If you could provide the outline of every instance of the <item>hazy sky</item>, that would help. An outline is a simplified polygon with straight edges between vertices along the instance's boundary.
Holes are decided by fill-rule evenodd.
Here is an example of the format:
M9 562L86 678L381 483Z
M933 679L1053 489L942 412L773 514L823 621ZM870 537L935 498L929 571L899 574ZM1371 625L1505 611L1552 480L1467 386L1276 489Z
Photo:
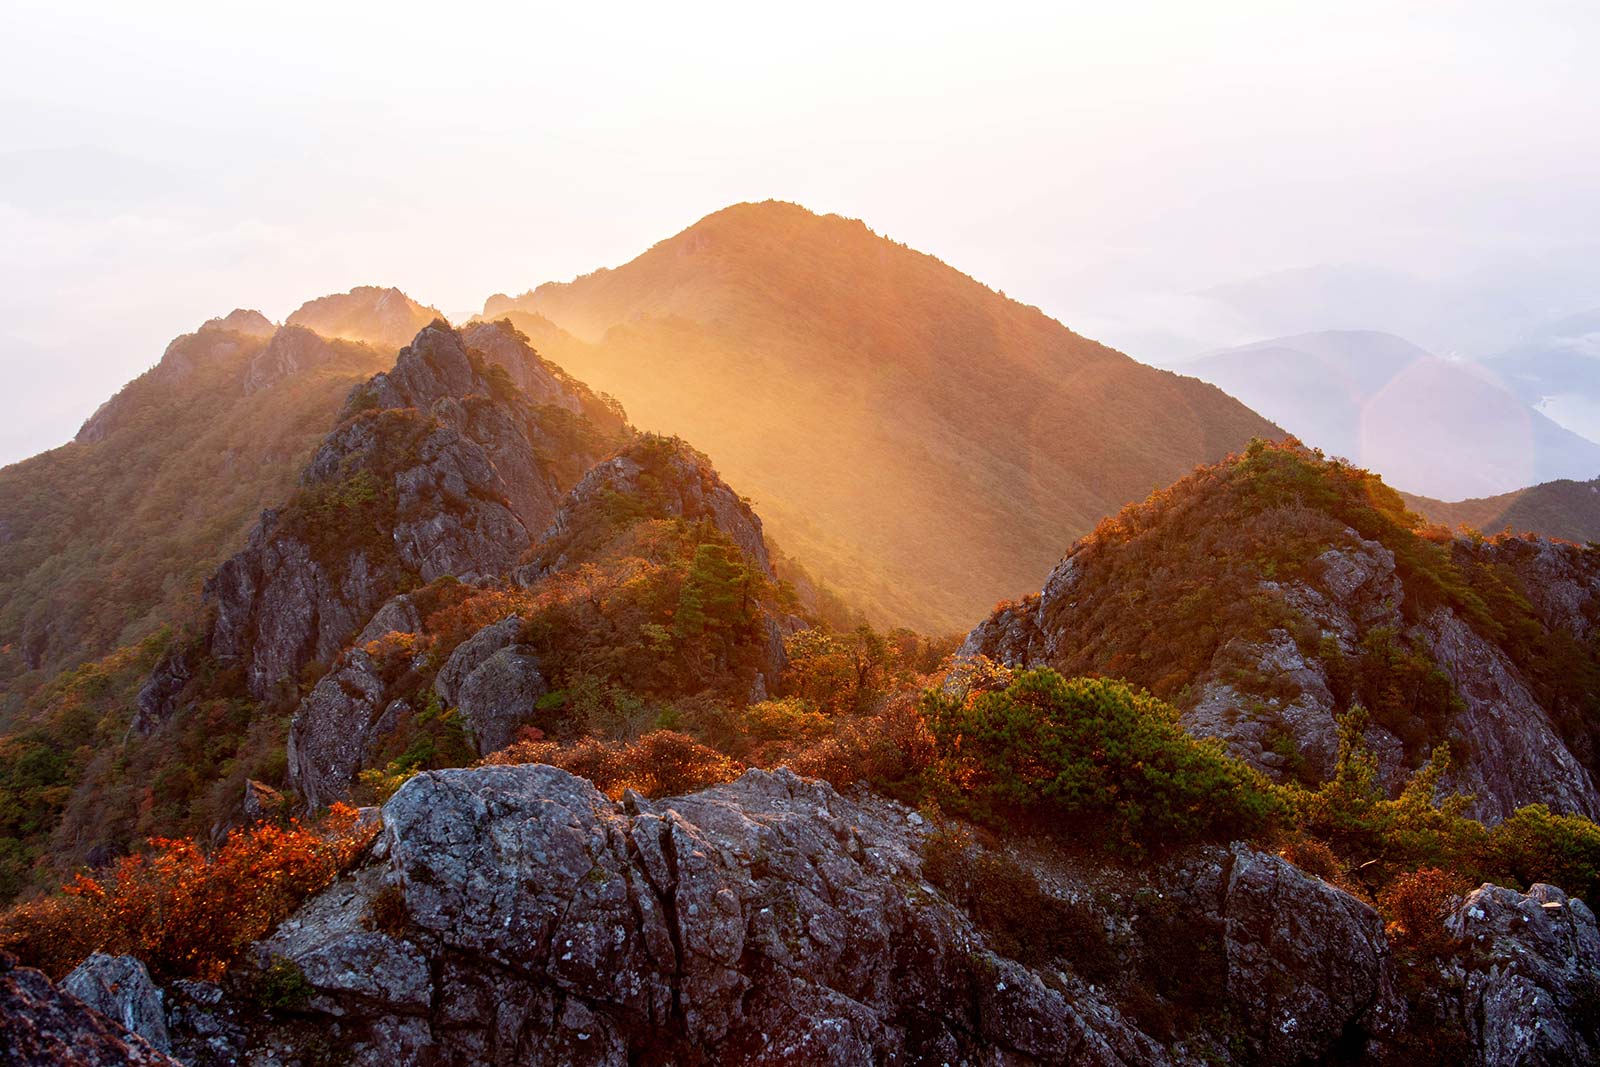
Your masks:
M0 463L64 442L102 399L157 359L168 339L238 305L281 318L306 298L364 283L392 284L449 312L480 309L483 297L621 262L729 202L776 197L855 217L1141 357L1234 331L1186 293L1284 268L1350 263L1531 293L1537 314L1600 300L1600 95L1600 4L1466 3L904 4L342 4L7 3L0 15L7 53L0 77Z

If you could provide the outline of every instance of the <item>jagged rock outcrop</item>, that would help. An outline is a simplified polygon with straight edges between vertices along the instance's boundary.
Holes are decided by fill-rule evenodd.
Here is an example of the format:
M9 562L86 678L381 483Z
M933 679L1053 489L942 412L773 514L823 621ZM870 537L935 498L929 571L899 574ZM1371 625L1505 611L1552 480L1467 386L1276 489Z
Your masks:
M45 975L33 968L18 967L14 958L0 952L0 1063L13 1067L176 1067L179 1063L151 1046L148 1042L53 985Z
M1447 929L1467 946L1465 960L1451 963L1444 973L1461 988L1459 1020L1487 1065L1586 1064L1600 1061L1600 943L1594 912L1583 902L1552 886L1536 883L1527 894L1488 884L1469 895L1447 920Z
M76 997L90 1008L119 1023L127 1030L140 1036L161 1052L171 1052L161 993L156 987L143 963L131 956L113 956L96 952L65 977L60 984L61 990Z
M1222 644L1208 670L1191 681L1187 700L1179 702L1185 725L1194 733L1222 738L1232 753L1274 777L1287 774L1291 753L1308 776L1319 779L1331 774L1339 745L1335 715L1343 709L1335 697L1331 666L1318 642L1332 640L1342 656L1356 656L1363 638L1381 627L1416 645L1443 671L1462 704L1447 726L1455 758L1447 785L1475 797L1470 813L1491 823L1532 802L1596 818L1600 805L1593 772L1554 721L1558 710L1541 703L1529 680L1504 651L1450 607L1438 607L1414 622L1401 609L1407 594L1392 551L1348 528L1318 556L1305 579L1258 581L1255 594L1282 606L1301 633L1278 626L1261 638L1237 637ZM984 655L1012 666L1058 666L1072 653L1092 603L1081 594L1086 564L1077 549L1052 570L1039 596L1000 610L969 633L957 657ZM1521 540L1500 545L1460 543L1456 551L1490 553L1495 564L1525 568L1538 610L1549 623L1582 639L1600 613L1600 559L1576 546ZM1365 732L1386 781L1396 790L1410 772L1400 737L1375 723Z
M516 727L533 712L535 702L549 690L533 649L519 641L523 621L514 615L484 628L462 643L440 670L432 686L447 706L456 707L480 756L505 748L514 738Z
M434 1055L446 1062L537 1063L723 1062L860 1064L878 1062L1158 1064L1184 1061L1133 1025L1106 993L1073 973L1070 962L1035 970L992 952L982 931L923 880L918 845L927 828L901 806L877 800L847 801L827 786L783 772L751 772L733 784L673 801L610 803L588 783L550 767L524 766L427 773L407 784L388 805L374 863L324 893L263 944L262 957L293 960L316 990L310 1008L338 1027L356 1063L408 1062ZM1271 1024L1258 1040L1264 1055L1322 1055L1381 998L1387 960L1380 924L1371 910L1274 858L1243 850L1212 849L1179 874L1224 941L1230 993L1238 995L1246 1033ZM405 915L406 929L379 929L369 919L379 894L393 895L384 910Z
M518 579L526 583L564 567L583 554L585 537L607 525L596 519L617 495L635 501L642 512L653 517L708 521L716 527L767 577L773 577L772 563L762 534L762 523L749 504L719 477L707 459L680 440L647 436L589 471L575 486L540 539L533 561L519 572Z
M549 424L525 397L496 387L483 360L449 326L437 321L420 332L389 370L353 391L342 421L305 466L299 495L282 510L265 512L243 551L222 565L205 588L216 613L202 651L222 662L243 665L247 690L259 700L284 699L308 662L332 663L349 640L406 579L427 582L447 574L470 580L506 572L550 519L570 482L616 442L597 431L574 435L569 415L560 425ZM170 653L140 697L141 723L157 723L169 714L188 677L180 662L196 653L189 647Z
M250 1062L307 1048L356 1066L429 1063L649 1065L711 1063L862 1065L880 1063L1155 1065L1335 1063L1401 1067L1427 1047L1447 1047L1461 1067L1546 1067L1593 1062L1600 933L1587 906L1546 885L1521 893L1487 885L1458 904L1446 926L1460 944L1438 963L1440 979L1406 994L1402 977L1417 961L1396 961L1373 909L1282 859L1245 845L1199 847L1158 862L1114 866L1035 843L1008 853L1035 871L1045 897L1086 917L1072 948L1001 941L931 879L929 820L904 806L863 792L851 798L787 771L750 771L735 782L681 798L611 802L586 781L545 765L424 772L385 805L381 833L366 861L295 912L222 986L180 981L164 992L165 1023L175 1055L194 1067ZM294 974L301 995L287 1012L263 1013L250 994L254 966Z
M322 677L299 705L291 722L287 751L290 780L314 810L342 797L363 767L368 765L368 754L378 737L388 732L383 727L388 703L384 698L384 685L370 656L358 646L345 654L335 668Z
M333 361L339 357L339 346L311 330L300 326L287 325L272 332L266 347L254 356L246 368L243 389L247 395L268 387L283 379Z
M251 309L236 309L227 315L207 320L201 327L201 331L214 330L229 331L255 337L270 338L279 329L259 311Z
M505 368L514 384L536 404L556 406L587 418L597 426L608 431L621 430L626 421L619 404L598 396L554 364L545 359L534 349L526 336L507 320L490 322L476 322L462 328L462 336L468 346L482 353L487 361Z
M418 304L398 289L373 286L360 286L342 294L333 294L308 301L288 317L285 324L306 327L324 336L366 342L393 350L401 348L430 322L441 317L436 309Z

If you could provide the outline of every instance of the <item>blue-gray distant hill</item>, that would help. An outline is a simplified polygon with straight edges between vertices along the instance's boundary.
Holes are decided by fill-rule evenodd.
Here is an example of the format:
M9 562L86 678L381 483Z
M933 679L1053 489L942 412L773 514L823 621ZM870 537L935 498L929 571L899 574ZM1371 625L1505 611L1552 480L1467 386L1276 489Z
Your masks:
M1397 336L1383 332L1342 330L1300 334L1214 352L1183 365L1183 370L1213 383L1324 452L1350 458L1408 491L1442 499L1485 497L1556 479L1588 480L1600 475L1600 445L1566 429L1535 409L1488 366L1441 358Z

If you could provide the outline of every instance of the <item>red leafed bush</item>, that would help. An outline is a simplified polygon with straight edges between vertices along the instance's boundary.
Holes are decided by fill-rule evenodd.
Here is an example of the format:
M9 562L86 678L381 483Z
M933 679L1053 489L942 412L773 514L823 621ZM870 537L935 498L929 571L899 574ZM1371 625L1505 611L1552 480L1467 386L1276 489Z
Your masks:
M1453 939L1446 930L1445 920L1458 895L1467 888L1460 876L1437 868L1424 868L1399 875L1379 896L1379 911L1387 918L1386 931L1397 947L1427 956L1446 955L1453 946Z
M94 951L135 955L146 963L158 981L184 976L215 980L245 947L269 933L304 899L326 886L359 855L377 831L372 823L358 823L356 809L337 804L316 826L262 824L232 831L221 848L208 855L193 840L151 839L149 851L125 857L104 873L77 875L60 894L17 906L0 917L0 946L57 978Z
M522 740L482 760L483 765L550 764L586 779L615 800L629 787L648 797L679 795L733 780L744 770L741 764L684 734L675 731L657 730L627 744L588 737L565 745L541 740Z

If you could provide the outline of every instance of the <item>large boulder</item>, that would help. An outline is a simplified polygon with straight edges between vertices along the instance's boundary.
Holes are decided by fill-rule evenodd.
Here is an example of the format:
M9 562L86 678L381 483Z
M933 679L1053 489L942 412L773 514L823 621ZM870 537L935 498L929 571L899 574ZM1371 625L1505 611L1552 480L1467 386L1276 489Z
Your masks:
M32 968L18 967L13 957L0 952L0 1063L12 1067L181 1067L176 1061L149 1044L146 1040L52 984L44 974Z
M446 705L456 708L480 756L505 748L514 739L516 728L532 714L536 702L550 690L533 649L518 641L522 623L515 614L478 631L454 651L435 679L434 688Z
M90 956L62 980L60 989L76 997L90 1007L148 1041L153 1047L163 1052L171 1051L161 995L142 962L132 956L113 956L97 952Z
M1447 920L1447 929L1466 944L1464 956L1447 967L1446 975L1461 986L1462 1018L1485 1067L1533 1067L1600 1063L1600 936L1593 911L1583 902L1548 884L1534 884L1526 894L1488 883L1466 897Z
M1245 1039L1263 1063L1323 1063L1336 1043L1352 1029L1381 1033L1389 1028L1385 1015L1398 1012L1390 978L1390 953L1381 918L1367 905L1275 856L1235 846L1226 874L1224 907L1228 999L1235 1009Z

